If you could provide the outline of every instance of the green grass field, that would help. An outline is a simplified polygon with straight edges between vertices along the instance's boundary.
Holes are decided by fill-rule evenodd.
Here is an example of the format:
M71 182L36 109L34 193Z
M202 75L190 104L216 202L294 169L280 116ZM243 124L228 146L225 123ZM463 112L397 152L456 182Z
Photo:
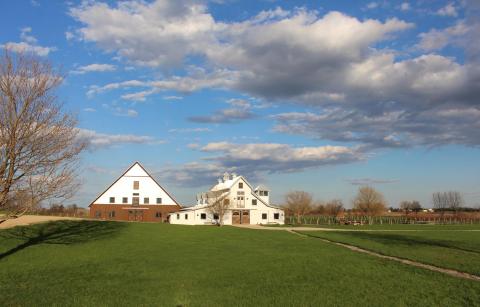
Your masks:
M309 235L356 246L380 253L386 255L394 256L461 271L471 273L476 275L480 275L480 232L466 231L444 231L432 230L412 232L401 231L389 232L376 231L372 232L361 231L303 232Z
M461 279L354 252L311 237L303 237L283 231L250 230L230 227L180 226L160 224L100 222L86 221L80 222L65 221L0 231L0 289L1 305L10 306L74 305L81 306L123 306L127 305L146 306L476 306L480 306L480 282Z

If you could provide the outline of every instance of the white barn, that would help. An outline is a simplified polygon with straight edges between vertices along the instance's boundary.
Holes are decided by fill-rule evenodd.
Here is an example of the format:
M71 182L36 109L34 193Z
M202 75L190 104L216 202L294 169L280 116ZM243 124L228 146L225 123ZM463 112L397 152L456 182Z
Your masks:
M181 206L145 169L139 162L135 162L103 192L89 205L91 218L114 220L138 221L161 222L166 221L169 213L180 210Z
M269 189L261 185L255 188L242 176L225 173L223 177L207 192L201 193L197 195L197 204L192 207L185 208L170 214L169 221L171 224L194 225L205 225L218 223L218 216L215 216L209 209L213 204L219 201L227 202L229 204L228 209L223 218L223 225L242 224L284 224L285 213L283 209L270 204L270 193Z

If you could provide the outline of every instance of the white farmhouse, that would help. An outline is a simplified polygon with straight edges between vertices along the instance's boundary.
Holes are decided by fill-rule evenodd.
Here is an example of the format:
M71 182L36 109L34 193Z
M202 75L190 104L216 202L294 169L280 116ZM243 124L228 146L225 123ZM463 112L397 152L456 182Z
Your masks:
M172 224L195 225L215 224L218 223L218 216L212 212L211 208L215 203L222 202L229 205L223 218L223 224L227 225L238 224L284 224L285 213L283 209L274 206L270 204L270 192L267 187L260 185L254 189L243 176L225 173L223 177L207 192L201 193L197 195L197 204L192 207L186 208L170 214L169 221Z

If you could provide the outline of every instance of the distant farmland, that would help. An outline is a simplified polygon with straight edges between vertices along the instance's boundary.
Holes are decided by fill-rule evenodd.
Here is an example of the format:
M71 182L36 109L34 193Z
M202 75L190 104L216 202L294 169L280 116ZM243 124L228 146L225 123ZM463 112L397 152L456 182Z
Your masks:
M306 237L285 231L240 229L231 227L181 226L158 224L82 221L63 221L0 231L0 287L2 294L2 304L7 306L64 305L90 306L94 305L203 306L473 306L480 306L480 282L450 276L358 253L312 237ZM477 273L480 245L478 232L460 232L461 225L453 231L444 228L439 231L409 232L344 232L310 232L311 235L354 244L382 252L413 258L417 260Z

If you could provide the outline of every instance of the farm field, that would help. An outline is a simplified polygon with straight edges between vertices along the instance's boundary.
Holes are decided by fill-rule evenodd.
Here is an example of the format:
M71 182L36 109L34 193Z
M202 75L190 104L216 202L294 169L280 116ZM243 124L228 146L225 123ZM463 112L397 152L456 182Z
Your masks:
M160 306L411 306L480 306L480 282L453 277L354 252L311 237L302 237L290 232L243 229L231 227L179 226L163 224L82 221L60 221L51 223L0 230L0 286L3 305L12 306L52 305L65 306L90 306L94 305L113 306L137 305ZM458 245L478 250L478 239L471 247L466 236Z
M480 232L474 231L461 231L461 229L471 229L468 225L463 227L459 226L455 227L449 226L436 226L429 230L411 231L400 230L392 232L372 231L357 231L301 232L313 236L352 245L383 254L417 261L441 267L453 269L477 275L480 275ZM453 231L447 231L450 227Z

